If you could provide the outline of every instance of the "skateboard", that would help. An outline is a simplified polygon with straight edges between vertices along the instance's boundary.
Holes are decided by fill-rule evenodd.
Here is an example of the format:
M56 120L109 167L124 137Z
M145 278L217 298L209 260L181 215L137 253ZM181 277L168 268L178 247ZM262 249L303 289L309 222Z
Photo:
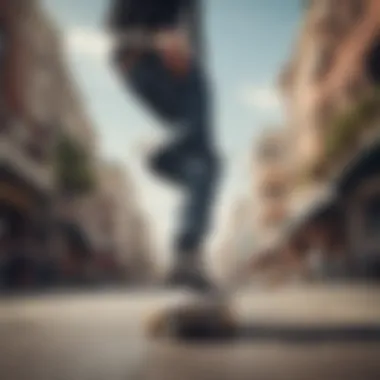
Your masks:
M230 339L236 337L237 333L237 318L232 308L231 293L224 291L218 291L218 294L198 294L194 292L189 292L179 301L170 305L165 305L153 312L147 322L147 333L150 338L156 339L165 338L171 340L209 340Z
M177 340L221 339L238 338L239 324L239 320L234 310L233 303L233 298L251 276L251 269L249 265L242 265L233 275L224 286L219 287L217 291L210 294L201 294L194 292L189 292L180 300L170 305L164 305L160 308L152 313L148 319L146 332L150 338L165 338Z

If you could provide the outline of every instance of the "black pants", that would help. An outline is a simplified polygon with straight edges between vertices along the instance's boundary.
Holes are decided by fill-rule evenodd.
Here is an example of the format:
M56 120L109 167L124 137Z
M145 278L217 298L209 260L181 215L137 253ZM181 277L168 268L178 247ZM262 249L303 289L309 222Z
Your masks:
M187 196L174 245L178 252L193 252L198 251L209 230L211 216L219 169L219 162L213 142L210 115L210 101L209 90L204 74L199 65L193 63L189 72L185 77L180 78L171 73L163 64L160 58L152 53L142 57L132 69L124 73L132 90L155 115L172 131L173 139L169 144L154 154L150 161L154 172L179 186L183 188Z

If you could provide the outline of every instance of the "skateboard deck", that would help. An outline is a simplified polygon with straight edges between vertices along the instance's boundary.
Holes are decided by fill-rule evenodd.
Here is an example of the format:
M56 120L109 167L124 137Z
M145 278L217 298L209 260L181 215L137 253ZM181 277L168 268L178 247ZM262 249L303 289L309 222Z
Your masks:
M250 265L242 265L227 282L223 286L219 287L217 293L207 294L188 293L181 301L171 305L166 305L153 312L150 317L147 324L147 333L152 338L164 338L184 340L201 339L230 339L238 336L239 321L233 307L233 299L237 292L245 283L250 277Z
M148 321L147 330L149 337L154 338L163 338L183 340L216 339L222 339L231 338L236 335L237 327L237 319L232 310L229 297L218 295L203 295L189 294L180 301L175 304L165 306L152 313L151 317Z

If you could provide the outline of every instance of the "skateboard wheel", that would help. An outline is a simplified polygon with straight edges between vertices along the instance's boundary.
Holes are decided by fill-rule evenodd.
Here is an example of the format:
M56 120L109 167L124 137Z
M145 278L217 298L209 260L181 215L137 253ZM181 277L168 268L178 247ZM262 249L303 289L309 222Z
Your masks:
M148 336L152 338L163 338L187 340L210 339L220 339L231 338L235 336L237 332L236 319L232 312L227 308L221 308L216 310L193 307L183 307L159 312L153 315L148 322L147 329Z

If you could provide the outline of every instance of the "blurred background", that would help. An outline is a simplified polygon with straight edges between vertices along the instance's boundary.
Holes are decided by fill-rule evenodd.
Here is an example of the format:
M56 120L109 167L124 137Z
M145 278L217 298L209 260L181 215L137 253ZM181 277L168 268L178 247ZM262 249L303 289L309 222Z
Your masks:
M205 6L211 69L215 85L218 139L225 158L226 173L215 217L216 221L209 251L214 270L225 280L240 266L250 265L252 281L264 281L274 277L289 281L376 278L379 274L380 183L378 177L378 128L380 21L377 1L290 1L286 3L274 0L266 5L242 0L231 7L227 1L211 1ZM1 1L1 160L0 207L1 287L5 290L38 288L62 285L137 284L154 282L170 258L170 237L176 218L175 210L179 195L150 176L144 165L144 158L151 145L163 136L157 124L130 96L120 78L113 73L108 56L110 43L101 23L108 5L104 0L74 2L57 0L5 1ZM222 24L227 18L234 30L226 32Z
M281 319L281 307L303 316L299 309L313 301L313 289L320 289L312 314L319 321L325 309L345 299L348 303L340 312L346 317L359 310L360 316L376 322L379 302L376 281L380 280L380 0L269 0L205 0L209 63L215 86L218 140L225 157L226 174L215 214L216 221L208 252L212 268L220 280L227 281L242 267L247 273L245 285L254 294L243 304L255 306L255 296L270 285L295 286L304 294L301 298L272 299L277 316ZM130 96L120 78L113 73L108 57L110 42L101 24L108 4L101 0L0 0L0 290L5 295L63 289L152 288L158 284L163 270L170 260L170 235L173 229L179 195L145 171L144 159L151 145L163 138L155 121ZM362 293L365 301L352 302L351 311L346 295L356 294L350 286L363 282L373 285ZM271 295L264 292L263 302L271 302ZM341 360L346 363L355 355L351 353ZM339 293L331 291L343 285Z

